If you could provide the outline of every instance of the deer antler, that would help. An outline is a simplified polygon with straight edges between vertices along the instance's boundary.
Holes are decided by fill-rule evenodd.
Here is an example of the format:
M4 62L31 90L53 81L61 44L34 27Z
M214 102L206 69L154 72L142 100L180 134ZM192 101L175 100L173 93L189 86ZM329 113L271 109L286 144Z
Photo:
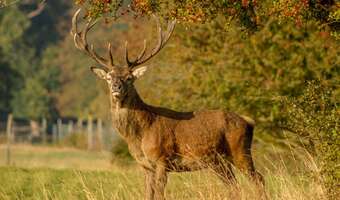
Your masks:
M76 48L83 51L92 58L98 63L106 68L114 68L113 56L112 47L111 43L108 44L108 60L98 55L95 51L93 45L89 45L87 39L87 34L97 22L90 19L86 24L84 30L78 32L78 17L81 10L79 8L72 18L72 28L71 33L73 37ZM174 20L168 24L167 31L163 33L159 18L155 16L153 17L156 19L158 31L159 36L157 46L153 49L149 55L145 56L146 51L147 47L146 40L144 40L144 46L141 52L134 61L130 61L129 58L128 47L128 43L126 40L125 47L125 54L127 65L130 69L134 69L135 67L140 65L148 61L160 51L165 45L168 41L175 27L176 20Z
M145 57L144 58L146 51L147 47L146 40L144 40L144 46L142 51L141 52L134 61L130 61L129 58L128 47L128 43L126 40L125 47L125 56L127 64L128 67L132 69L139 65L140 65L146 62L156 55L165 45L168 41L175 27L176 21L177 20L174 20L168 24L167 30L164 35L161 27L159 18L155 16L153 16L156 20L158 31L159 36L157 46L152 50L150 54Z
M92 58L98 63L106 68L108 67L113 68L114 66L113 57L112 46L110 42L108 45L108 59L106 59L100 56L95 52L93 44L89 45L87 41L87 34L97 22L98 21L94 21L91 19L87 22L84 29L80 32L78 32L78 18L79 14L81 11L81 9L78 9L76 13L74 15L72 19L72 27L71 34L73 37L76 48L83 51Z

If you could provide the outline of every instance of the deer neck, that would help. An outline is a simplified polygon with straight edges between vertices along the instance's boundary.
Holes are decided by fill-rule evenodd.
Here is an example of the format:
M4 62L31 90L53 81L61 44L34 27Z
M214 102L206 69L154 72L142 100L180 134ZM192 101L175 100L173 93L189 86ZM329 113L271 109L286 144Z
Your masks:
M128 94L123 101L119 102L114 101L111 95L111 106L112 118L113 126L118 133L128 142L134 140L140 141L142 135L143 129L147 128L152 122L153 117L152 113L148 112L147 106L142 100L134 87Z

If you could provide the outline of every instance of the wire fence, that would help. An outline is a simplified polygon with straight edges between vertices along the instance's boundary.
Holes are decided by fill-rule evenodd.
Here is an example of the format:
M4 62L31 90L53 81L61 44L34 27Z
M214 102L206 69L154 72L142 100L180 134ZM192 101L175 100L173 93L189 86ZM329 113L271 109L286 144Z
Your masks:
M11 114L7 117L7 121L0 122L0 137L4 141L6 141L9 149L11 144L23 143L34 144L60 144L71 138L79 138L80 134L85 141L87 150L110 150L114 141L117 139L117 135L112 127L109 123L105 123L100 119L93 119L90 115L87 119L67 118L60 118L54 121L49 121L45 119L39 120L19 119L13 118Z

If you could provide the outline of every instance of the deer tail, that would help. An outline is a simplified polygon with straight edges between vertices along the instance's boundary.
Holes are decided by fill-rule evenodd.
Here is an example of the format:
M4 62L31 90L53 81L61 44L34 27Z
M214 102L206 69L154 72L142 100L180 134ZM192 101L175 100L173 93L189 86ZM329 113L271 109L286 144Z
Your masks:
M255 122L256 121L251 118L247 116L241 115L241 116L247 123L253 127L255 127L256 122L255 124Z

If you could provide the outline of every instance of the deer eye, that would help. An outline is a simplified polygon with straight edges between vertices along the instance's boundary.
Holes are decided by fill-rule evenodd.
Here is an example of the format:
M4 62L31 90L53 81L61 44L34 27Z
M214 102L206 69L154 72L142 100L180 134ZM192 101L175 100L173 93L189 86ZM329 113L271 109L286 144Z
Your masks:
M112 79L111 77L107 77L106 79L109 83L110 81L111 83Z
M128 76L126 79L127 81L131 81L133 79L132 76Z

